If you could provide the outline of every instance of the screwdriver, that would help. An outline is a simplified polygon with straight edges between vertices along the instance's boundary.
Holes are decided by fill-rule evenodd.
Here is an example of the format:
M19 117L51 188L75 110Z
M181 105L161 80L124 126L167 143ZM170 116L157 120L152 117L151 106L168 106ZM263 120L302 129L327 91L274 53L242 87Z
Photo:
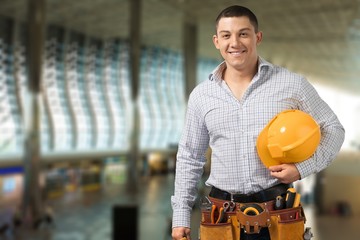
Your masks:
M294 188L290 188L287 190L286 201L286 208L294 208L300 206L301 194L297 193L295 189Z
M294 202L293 207L298 207L300 204L301 194L297 193L296 194Z
M286 202L286 208L293 208L296 196L296 192L295 188L288 188L286 196L285 204Z

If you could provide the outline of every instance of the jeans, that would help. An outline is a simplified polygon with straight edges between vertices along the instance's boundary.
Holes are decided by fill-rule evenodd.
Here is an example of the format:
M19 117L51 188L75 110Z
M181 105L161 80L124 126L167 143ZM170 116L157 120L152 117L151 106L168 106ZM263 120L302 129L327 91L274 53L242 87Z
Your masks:
M243 240L270 240L270 237L268 228L261 228L260 233L258 234L245 234L243 229L241 229L241 234L240 239Z

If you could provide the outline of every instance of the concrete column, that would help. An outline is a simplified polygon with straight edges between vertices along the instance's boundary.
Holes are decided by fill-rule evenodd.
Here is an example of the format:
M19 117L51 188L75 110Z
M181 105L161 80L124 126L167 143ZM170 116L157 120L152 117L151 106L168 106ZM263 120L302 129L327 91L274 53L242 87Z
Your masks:
M44 213L43 210L44 206L42 196L42 192L39 183L39 179L41 159L40 148L40 109L39 105L40 95L40 87L42 71L42 61L44 45L45 29L45 0L28 0L28 34L26 50L28 73L28 93L29 97L28 106L26 106L25 117L25 143L24 166L24 188L22 213L25 218L35 223L41 219Z
M136 100L138 96L139 84L140 69L141 41L141 20L142 0L130 0L130 23L129 27L130 35L130 51L131 73L132 95L132 100Z
M198 31L197 26L195 22L189 20L194 18L186 16L184 20L183 31L183 42L184 64L184 68L186 88L186 99L196 85L197 69L197 37Z
M141 156L139 149L138 142L139 144L140 127L139 110L137 104L138 95L139 89L140 63L141 51L141 20L142 0L129 0L130 8L129 36L130 40L130 58L131 76L132 98L134 105L133 114L134 112L134 126L131 139L131 151L129 155L128 170L128 190L131 191L136 192L138 173L138 163Z

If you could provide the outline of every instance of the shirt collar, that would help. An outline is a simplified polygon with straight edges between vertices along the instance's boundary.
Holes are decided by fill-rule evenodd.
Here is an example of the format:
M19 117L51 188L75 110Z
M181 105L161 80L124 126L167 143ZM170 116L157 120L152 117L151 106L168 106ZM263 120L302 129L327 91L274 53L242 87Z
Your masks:
M226 69L226 64L224 60L223 62L218 65L212 72L209 76L209 80L214 81L212 80L218 81L216 82L222 81L222 75L224 70ZM273 65L265 60L261 57L259 57L258 60L258 71L259 75L261 75L261 71L264 67L273 68Z

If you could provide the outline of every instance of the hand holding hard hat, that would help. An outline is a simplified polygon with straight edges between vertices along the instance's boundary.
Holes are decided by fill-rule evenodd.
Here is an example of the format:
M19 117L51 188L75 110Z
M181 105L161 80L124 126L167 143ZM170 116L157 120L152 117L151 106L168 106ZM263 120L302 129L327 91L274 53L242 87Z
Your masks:
M312 117L308 114L299 110L286 110L281 112L272 119L259 134L256 145L258 154L261 160L266 167L268 167L285 163L295 163L304 161L313 155L319 145L321 136L320 127Z

